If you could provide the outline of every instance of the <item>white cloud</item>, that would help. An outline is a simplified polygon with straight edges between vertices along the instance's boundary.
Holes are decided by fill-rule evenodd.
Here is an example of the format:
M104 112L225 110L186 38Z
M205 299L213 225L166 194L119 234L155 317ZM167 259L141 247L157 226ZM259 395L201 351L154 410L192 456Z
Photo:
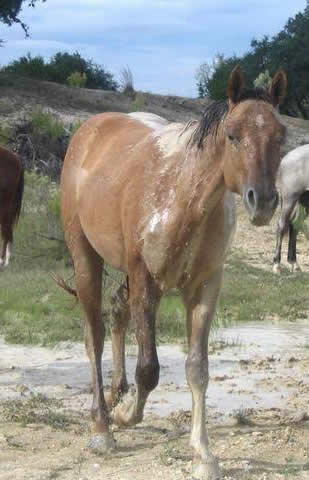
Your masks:
M265 34L273 35L281 29L289 17L306 7L306 0L293 0L293 3L280 0L203 0L65 0L47 0L46 3L38 3L35 9L24 8L22 19L30 26L31 38L26 40L20 25L9 28L4 26L0 36L8 42L1 52L1 63L4 64L30 51L34 55L38 54L49 57L59 51L78 51L86 58L91 58L98 63L102 64L117 75L123 66L129 65L135 75L136 88L155 91L193 95L196 93L195 80L195 72L200 63L220 52L226 55L241 54L249 48L252 37L260 38Z

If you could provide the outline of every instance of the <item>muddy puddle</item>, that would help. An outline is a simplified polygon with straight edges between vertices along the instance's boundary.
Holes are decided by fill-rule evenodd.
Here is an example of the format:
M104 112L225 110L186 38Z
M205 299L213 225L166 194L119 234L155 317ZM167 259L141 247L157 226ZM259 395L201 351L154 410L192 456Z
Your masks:
M309 370L305 371L305 367L299 368L300 362L306 364L309 357L309 323L279 323L252 323L216 330L212 335L210 361L210 378L207 403L210 415L223 421L229 416L242 409L252 409L285 408L300 388L309 384ZM5 344L2 339L0 346L0 400L19 397L21 388L70 401L70 407L86 409L90 407L91 396L89 392L90 376L84 345L64 343L50 349L37 347L14 346ZM191 396L186 382L184 365L186 356L184 347L172 345L158 347L161 369L159 387L151 394L145 412L165 416L178 409L191 410ZM129 381L133 383L136 360L136 349L134 345L129 345L127 351L127 365ZM105 384L110 384L112 366L111 355L111 345L107 343L104 354Z

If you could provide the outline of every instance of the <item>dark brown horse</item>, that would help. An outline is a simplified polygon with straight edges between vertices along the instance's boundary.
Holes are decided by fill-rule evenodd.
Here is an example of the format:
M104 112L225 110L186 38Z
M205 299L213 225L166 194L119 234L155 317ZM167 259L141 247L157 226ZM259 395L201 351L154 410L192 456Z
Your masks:
M0 217L1 233L3 242L0 259L0 269L4 269L8 266L11 253L11 248L13 241L13 227L17 224L21 210L24 186L24 170L21 161L17 155L1 147L0 148Z
M280 160L280 145L286 133L276 109L286 92L286 76L281 70L275 75L269 92L245 89L243 74L237 67L231 74L227 91L229 101L210 104L199 122L191 122L186 126L176 123L170 124L156 115L107 113L90 118L76 133L66 155L61 181L63 222L66 240L73 257L78 297L86 313L85 332L87 352L91 363L94 395L92 407L93 433L90 446L104 451L115 446L109 426L111 420L121 425L133 425L142 421L146 399L159 381L159 365L156 348L155 319L161 295L171 288L179 288L186 306L189 349L186 365L186 374L193 398L191 443L195 454L194 477L204 479L219 478L218 463L210 451L206 429L205 396L208 383L208 336L221 284L224 260L235 226L234 192L242 197L252 224L264 225L270 221L278 202L275 180ZM104 394L101 359L105 335L101 301L103 260L127 274L129 285L129 307L115 308L112 331L113 351L113 372L111 398ZM138 347L135 396L128 394L125 364L125 335L130 314L135 324Z

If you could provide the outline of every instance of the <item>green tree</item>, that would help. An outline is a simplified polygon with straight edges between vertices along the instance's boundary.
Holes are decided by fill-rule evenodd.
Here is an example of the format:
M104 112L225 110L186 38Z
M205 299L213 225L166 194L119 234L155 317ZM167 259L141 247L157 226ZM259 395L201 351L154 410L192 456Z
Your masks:
M86 87L92 89L117 90L118 86L117 82L113 79L113 75L102 67L91 60L86 60L77 52L72 54L65 52L57 52L52 58L48 67L48 75L50 80L60 83L66 83L68 78L72 73L77 72L81 74L85 73L87 78Z
M40 80L48 80L48 75L47 68L44 61L43 57L39 56L31 56L30 52L28 52L27 55L20 57L19 59L12 62L7 66L3 68L3 72L4 71L18 75L22 76L26 76Z
M226 98L226 89L230 73L237 64L242 63L239 57L234 56L230 58L225 58L221 55L217 62L214 65L214 70L212 74L207 83L207 90L208 94L212 99L217 100L221 100Z
M26 5L33 8L38 1L45 2L47 0L1 0L0 9L0 21L10 26L17 23L22 27L27 37L29 34L29 27L25 23L20 20L19 15L22 9L23 4L28 4Z
M305 118L309 118L309 60L308 52L309 48L309 0L307 0L305 10L299 13L292 18L289 18L283 29L276 35L271 38L265 36L260 40L252 39L249 50L243 56L238 58L235 56L227 58L222 58L218 64L214 65L214 69L208 79L206 83L198 83L199 94L206 94L214 99L220 99L225 98L225 86L229 75L236 63L240 64L246 73L248 84L253 86L254 82L262 72L268 71L271 77L281 67L286 71L288 78L288 93L282 111L289 114L301 116Z
M57 52L51 59L49 63L44 61L43 57L39 56L32 57L30 53L12 62L8 66L3 67L3 71L33 78L40 80L47 80L63 84L67 84L68 80L72 74L78 75L83 79L81 83L79 82L80 87L86 86L87 88L94 89L117 90L118 86L111 73L104 69L103 67L83 58L78 52L72 54L67 52Z

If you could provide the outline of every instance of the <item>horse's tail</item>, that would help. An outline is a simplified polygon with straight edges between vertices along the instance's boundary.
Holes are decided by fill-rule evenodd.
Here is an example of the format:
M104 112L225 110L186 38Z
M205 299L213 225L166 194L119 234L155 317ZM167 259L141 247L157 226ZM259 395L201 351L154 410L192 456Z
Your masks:
M71 287L69 285L59 274L54 273L50 275L52 276L52 277L55 282L68 293L75 297L78 301L78 297L76 289L74 289Z
M25 167L21 166L21 169L19 181L15 197L15 200L13 220L15 226L18 222L21 211L23 197L24 189L24 168Z

